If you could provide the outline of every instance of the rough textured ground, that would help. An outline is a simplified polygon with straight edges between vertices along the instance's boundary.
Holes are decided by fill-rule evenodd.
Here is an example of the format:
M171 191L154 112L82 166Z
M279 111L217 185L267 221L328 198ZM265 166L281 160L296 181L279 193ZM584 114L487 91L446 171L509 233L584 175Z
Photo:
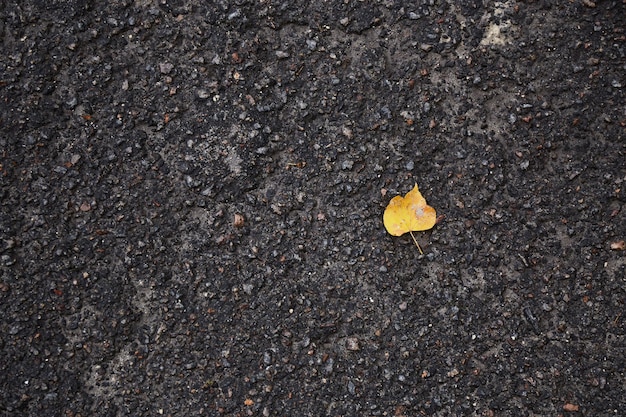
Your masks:
M626 238L626 4L622 1L351 1L273 1L121 0L106 2L11 0L0 3L0 205L0 416L385 416L450 415L491 416L624 415L626 382L626 252L620 246ZM409 237L386 235L381 214L391 197L408 192L416 181L429 203L445 218L431 231L416 234L425 252L421 257Z

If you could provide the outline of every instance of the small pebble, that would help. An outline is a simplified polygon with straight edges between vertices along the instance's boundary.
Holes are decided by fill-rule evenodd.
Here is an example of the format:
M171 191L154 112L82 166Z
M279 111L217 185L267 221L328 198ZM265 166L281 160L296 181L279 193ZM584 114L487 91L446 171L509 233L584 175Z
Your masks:
M159 64L160 72L163 74L169 74L172 70L174 67L174 65L170 63L161 63Z
M349 381L348 384L348 390L351 395L355 395L355 384L351 381Z
M360 350L359 341L357 338L353 337L350 337L346 339L346 349L350 351L356 351Z
M234 216L234 221L233 223L234 227L239 228L243 227L245 223L245 219L243 215L236 213Z

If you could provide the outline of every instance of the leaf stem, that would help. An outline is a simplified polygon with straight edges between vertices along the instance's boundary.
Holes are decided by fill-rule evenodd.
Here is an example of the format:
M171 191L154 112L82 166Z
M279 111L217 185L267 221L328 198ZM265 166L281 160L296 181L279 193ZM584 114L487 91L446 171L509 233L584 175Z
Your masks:
M413 234L412 231L409 231L413 240L419 251L422 256L423 254L423 252L421 248Z

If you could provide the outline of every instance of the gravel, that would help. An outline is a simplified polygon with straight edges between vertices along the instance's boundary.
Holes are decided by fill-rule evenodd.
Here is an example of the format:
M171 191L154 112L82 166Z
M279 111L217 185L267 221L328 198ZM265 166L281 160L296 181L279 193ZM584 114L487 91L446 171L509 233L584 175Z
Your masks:
M439 416L623 415L625 407L626 338L623 313L626 296L625 101L623 2L371 2L226 2L172 1L94 3L7 1L0 4L0 184L0 416L300 415ZM433 230L415 234L425 254L420 256L410 236L386 235L381 216L390 199L411 189L415 182L441 218Z

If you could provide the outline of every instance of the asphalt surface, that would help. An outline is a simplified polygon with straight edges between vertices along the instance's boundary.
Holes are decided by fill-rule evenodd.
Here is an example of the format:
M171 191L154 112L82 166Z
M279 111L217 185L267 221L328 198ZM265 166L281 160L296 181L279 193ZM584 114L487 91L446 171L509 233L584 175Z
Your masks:
M626 250L626 3L622 1L359 1L227 2L124 0L107 2L7 0L0 9L0 416L495 416L626 416ZM420 255L410 236L387 235L381 217L390 198L407 193L416 184L440 218L432 230L415 233L424 254Z

